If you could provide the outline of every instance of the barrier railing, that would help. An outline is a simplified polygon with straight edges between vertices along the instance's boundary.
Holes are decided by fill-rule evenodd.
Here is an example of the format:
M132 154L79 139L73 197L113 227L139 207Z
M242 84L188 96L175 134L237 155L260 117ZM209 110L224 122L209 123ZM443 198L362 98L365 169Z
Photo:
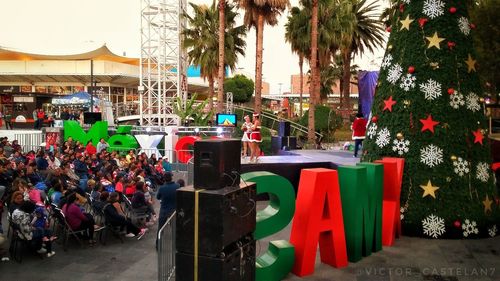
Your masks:
M158 281L166 281L175 280L175 236L176 212L174 212L167 220L165 224L161 227L158 233Z

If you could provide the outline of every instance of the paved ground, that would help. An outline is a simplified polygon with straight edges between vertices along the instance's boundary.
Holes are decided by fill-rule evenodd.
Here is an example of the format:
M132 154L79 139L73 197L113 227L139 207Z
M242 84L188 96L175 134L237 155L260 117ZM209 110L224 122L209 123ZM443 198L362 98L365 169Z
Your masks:
M318 256L315 273L309 277L301 278L291 274L285 280L348 281L394 281L398 280L421 281L496 281L500 280L500 237L481 240L433 240L405 237L397 240L393 247L385 247L384 250L342 269L336 269L320 263ZM39 281L77 280L108 281L136 281L157 280L157 255L154 247L156 226L139 241L133 238L125 238L124 244L114 237L110 237L106 246L101 245L81 247L73 241L69 246L69 250L64 252L61 245L55 245L56 256L42 259L33 254L26 253L21 264L12 261L0 263L0 280ZM291 224L280 233L268 240L289 239ZM267 240L258 242L257 249L263 252L267 247Z

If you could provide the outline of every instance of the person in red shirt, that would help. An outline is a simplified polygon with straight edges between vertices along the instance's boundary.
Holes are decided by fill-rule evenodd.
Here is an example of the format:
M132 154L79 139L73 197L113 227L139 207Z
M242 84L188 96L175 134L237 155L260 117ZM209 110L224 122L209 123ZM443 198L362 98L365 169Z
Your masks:
M351 127L352 132L353 130L352 138L355 142L354 154L353 157L357 157L358 155L359 148L365 138L367 122L365 118L364 120L362 113L358 113Z
M92 141L89 141L86 146L85 151L86 154L90 156L95 154L97 153L97 149L96 148L92 143Z

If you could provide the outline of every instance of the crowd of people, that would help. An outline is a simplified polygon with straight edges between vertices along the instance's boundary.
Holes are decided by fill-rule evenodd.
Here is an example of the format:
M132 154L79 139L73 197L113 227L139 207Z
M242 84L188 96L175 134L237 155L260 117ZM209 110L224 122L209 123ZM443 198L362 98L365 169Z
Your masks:
M71 229L75 231L83 230L83 239L87 240L89 245L95 245L94 231L101 229L106 224L122 228L126 237L136 237L141 238L157 219L162 226L175 209L175 190L184 185L184 181L172 182L172 167L166 158L157 159L153 153L149 158L144 152L138 155L131 149L126 155L113 151L108 151L109 145L102 139L95 147L90 141L85 145L69 137L61 147L55 150L24 151L15 139L12 143L6 138L0 138L0 218L5 205L10 217L9 226L2 226L0 221L0 235L8 227L15 226L25 239L30 241L34 251L52 257L55 253L52 247L52 241L56 239L57 234L51 231L50 215L57 209L63 214ZM133 221L127 215L125 200L131 203L132 211L146 212L147 216L143 221ZM159 216L154 208L155 198L161 200ZM96 224L96 218L100 214L104 221Z

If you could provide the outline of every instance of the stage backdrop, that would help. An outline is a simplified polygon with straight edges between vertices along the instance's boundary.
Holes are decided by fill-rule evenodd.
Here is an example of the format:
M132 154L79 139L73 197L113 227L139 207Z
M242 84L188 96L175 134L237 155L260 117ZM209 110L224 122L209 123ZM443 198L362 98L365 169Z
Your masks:
M367 120L369 117L377 83L379 72L377 71L360 71L358 74L358 81L359 99L359 103L361 107L360 111L363 115Z

